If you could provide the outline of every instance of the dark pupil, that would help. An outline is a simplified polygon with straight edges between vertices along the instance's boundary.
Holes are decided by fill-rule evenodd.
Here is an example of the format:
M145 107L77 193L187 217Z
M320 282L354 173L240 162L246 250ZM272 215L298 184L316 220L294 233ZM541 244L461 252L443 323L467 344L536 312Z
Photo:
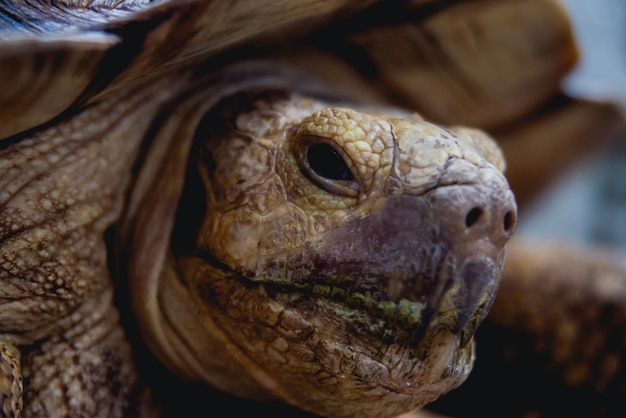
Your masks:
M353 180L354 178L342 157L333 147L327 144L316 144L309 146L307 152L307 159L310 167L319 175L326 178L336 180Z

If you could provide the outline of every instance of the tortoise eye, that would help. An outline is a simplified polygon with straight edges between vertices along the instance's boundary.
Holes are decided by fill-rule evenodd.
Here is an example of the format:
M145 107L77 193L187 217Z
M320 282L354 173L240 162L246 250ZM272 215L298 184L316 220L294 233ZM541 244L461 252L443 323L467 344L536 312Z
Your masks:
M350 181L354 180L354 176L341 155L329 144L321 143L309 145L306 155L308 166L318 175L324 178L332 180L343 180Z

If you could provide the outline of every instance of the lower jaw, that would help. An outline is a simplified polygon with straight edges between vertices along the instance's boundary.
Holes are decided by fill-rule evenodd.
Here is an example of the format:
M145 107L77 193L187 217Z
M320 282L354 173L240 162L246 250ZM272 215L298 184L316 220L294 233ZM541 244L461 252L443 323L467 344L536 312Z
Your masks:
M256 307L247 311L250 315L238 316L237 321L240 330L244 322L254 328L254 322L271 320L272 314L279 320L272 325L271 337L267 335L269 323L263 324L263 337L270 346L280 340L299 346L296 353L318 359L317 368L324 371L321 386L325 386L329 381L328 376L335 376L342 380L354 378L363 384L363 390L371 390L373 386L378 385L390 393L416 393L416 387L425 392L432 385L432 391L440 394L439 383L449 390L461 382L469 371L473 360L473 344L461 345L461 337L454 330L453 319L436 315L428 322L416 317L425 304L403 301L397 303L379 302L373 310L364 309L369 303L366 296L350 296L349 303L339 297L334 299L314 291L311 295L295 292L273 292L268 290L266 285L259 285L253 290L249 288L246 293L255 301L248 305ZM351 363L353 369L333 370L337 364L345 365ZM288 363L289 351L275 357ZM250 357L255 358L261 354L251 352ZM282 370L283 375L291 374L291 370ZM253 335L255 331L251 329L245 336ZM232 340L241 340L234 335Z
M411 340L413 329L399 327L403 321L396 321L400 334L394 331L386 342L384 336L392 328L386 315L376 315L381 310L368 311L316 293L306 294L284 288L272 289L266 284L244 282L228 275L210 275L211 267L199 268L194 262L193 275L185 280L190 297L200 298L193 306L203 306L199 316L195 311L197 325L186 323L175 327L188 329L198 326L207 329L218 328L223 336L218 338L227 350L237 350L230 361L239 362L245 357L242 367L258 369L257 377L263 375L265 379L257 380L259 388L287 402L320 415L333 416L384 416L387 409L389 417L422 406L461 384L471 368L473 360L473 343L461 348L459 337L441 324L430 322L419 341ZM223 364L213 364L210 358L199 358L206 352L215 352L215 348L203 348L201 342L193 342L192 352L207 374L215 375L214 369L222 369ZM211 299L200 299L211 292ZM401 304L394 306L394 313Z
M325 316L318 313L299 314L300 326L306 323L312 325L312 332L302 339L294 332L290 334L290 352L276 353L260 361L268 374L274 373L273 380L282 393L281 398L288 403L322 416L378 416L395 416L423 406L433 401L463 383L471 370L474 359L474 346L473 341L461 348L459 335L438 326L428 327L417 347L400 340L388 343L368 333L351 334L351 329L360 318L329 319L327 301L318 300L315 304L318 308L326 310ZM250 358L258 360L267 352L267 345L263 351L248 351ZM289 340L284 333L276 336L269 346L276 347L275 341ZM293 312L289 307L282 313Z
M315 349L322 372L304 378L309 386L297 392L295 405L325 416L344 416L339 410L347 411L346 416L394 416L422 407L461 385L469 375L474 361L474 341L461 348L459 336L445 329L429 327L417 349L402 343L386 344L372 338L362 338L358 344L353 344L359 337L345 339L337 338L337 331L321 323L316 330L318 341ZM302 398L299 393L317 393L313 399ZM296 384L289 382L287 386L297 388ZM323 375L324 379L316 379Z

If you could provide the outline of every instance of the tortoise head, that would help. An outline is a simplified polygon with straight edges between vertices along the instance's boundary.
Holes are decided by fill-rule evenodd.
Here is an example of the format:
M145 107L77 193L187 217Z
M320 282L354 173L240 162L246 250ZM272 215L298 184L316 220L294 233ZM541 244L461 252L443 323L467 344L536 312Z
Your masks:
M462 129L444 129L411 115L392 110L389 115L360 112L293 95L271 94L256 98L239 97L224 101L205 120L196 140L167 266L158 284L158 321L152 321L151 340L161 358L181 374L242 396L257 398L274 397L325 416L367 415L375 402L377 414L398 414L427 403L460 384L471 369L473 353L472 335L489 308L500 279L505 244L514 229L516 210L513 196L500 170L504 164L495 144L481 132Z

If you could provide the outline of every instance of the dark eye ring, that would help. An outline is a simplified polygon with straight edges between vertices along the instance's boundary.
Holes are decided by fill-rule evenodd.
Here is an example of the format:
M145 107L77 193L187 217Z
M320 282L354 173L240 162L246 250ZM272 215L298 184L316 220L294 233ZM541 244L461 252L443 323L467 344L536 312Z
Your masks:
M350 169L341 155L334 147L326 143L316 143L308 146L306 153L306 158L308 166L320 177L331 180L336 180L353 181L354 177Z

